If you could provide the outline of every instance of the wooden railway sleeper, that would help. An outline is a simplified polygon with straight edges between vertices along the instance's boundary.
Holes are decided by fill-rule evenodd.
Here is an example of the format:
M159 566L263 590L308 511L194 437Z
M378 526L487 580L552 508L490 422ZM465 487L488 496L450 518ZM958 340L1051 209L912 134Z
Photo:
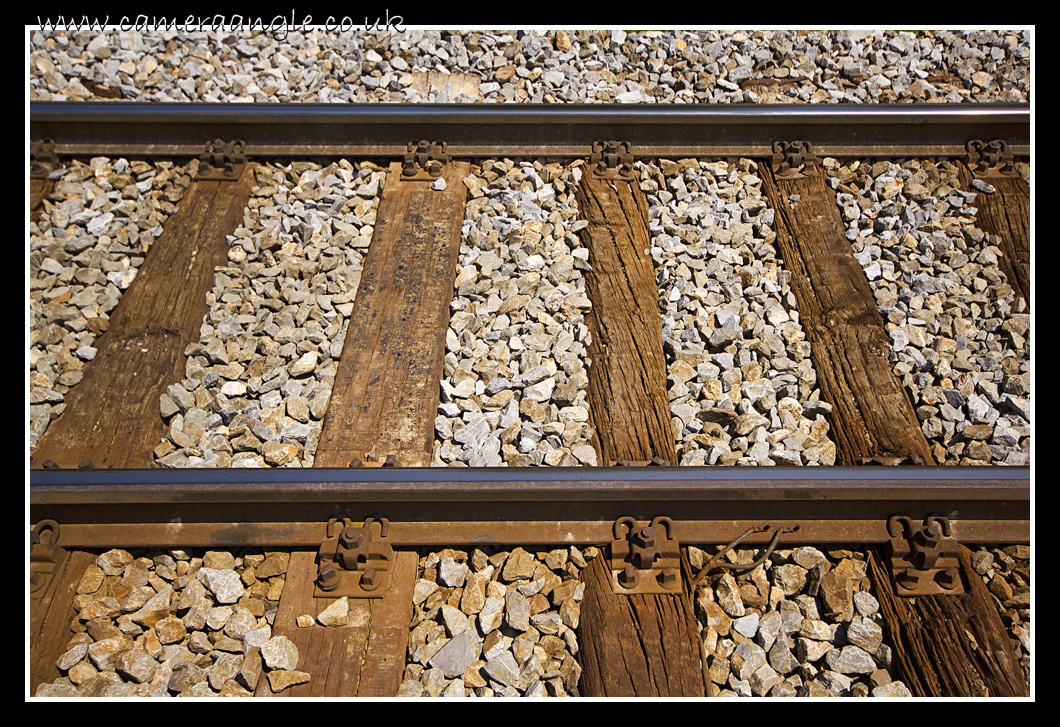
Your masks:
M315 597L382 598L389 584L391 567L394 561L393 547L387 537L390 522L384 517L374 516L366 519L363 526L356 526L349 517L330 518L325 530L325 536L318 550L318 576L316 582ZM373 525L377 525L377 532L373 532Z
M58 545L60 530L59 524L55 520L48 519L39 521L30 531L30 599L40 599L47 591L53 574L58 566L66 557L67 551Z
M954 526L948 518L936 515L928 516L920 525L916 525L911 517L896 514L888 520L888 532L890 539L884 549L890 561L890 570L897 594L901 596L943 595L966 593L960 574L960 559L959 544L954 534Z

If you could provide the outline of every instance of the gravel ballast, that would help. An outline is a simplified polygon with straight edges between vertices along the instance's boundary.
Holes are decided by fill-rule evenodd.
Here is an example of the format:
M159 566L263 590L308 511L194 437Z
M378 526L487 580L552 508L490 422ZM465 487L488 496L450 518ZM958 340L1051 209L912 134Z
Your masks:
M575 233L587 223L579 221L573 190L582 172L580 160L567 167L554 163L502 160L487 160L463 181L469 190L446 347L434 458L435 466L596 465L596 452L589 443L593 433L586 401L589 331L583 320L590 307L581 271L588 269L588 251Z
M127 550L115 549L102 553L81 577L73 604L78 614L71 623L73 634L56 664L63 676L38 688L37 697L251 697L260 679L267 679L274 692L309 679L309 674L297 671L298 650L285 636L272 637L272 624L285 583L289 553L268 551L237 556L227 551L152 550L136 557Z
M210 32L186 28L97 32L52 30L30 30L30 100L121 100L148 102L345 103L672 103L689 104L775 103L1022 102L1030 100L1030 31L662 31L484 31L406 30L402 32L328 32L316 29L279 33L243 30Z
M182 167L161 160L153 163L96 157L87 164L71 159L64 169L53 172L53 189L29 218L29 441L31 453L48 426L65 408L64 395L81 380L84 365L96 356L95 340L108 328L109 315L134 279L154 241L161 233L165 221L174 213L195 172L193 165Z
M579 666L577 635L583 591L579 576L588 559L599 556L599 549L570 547L543 551L497 548L427 552L420 560L405 675L397 697L550 697L578 696Z
M774 215L761 191L756 162L744 159L733 162L688 159L638 164L639 183L649 202L650 251L658 281L664 346L669 374L667 384L680 465L832 465L837 455L826 418L832 407L821 401L809 350L789 285L790 277L772 244Z
M207 296L210 309L202 324L199 341L186 349L186 378L170 384L160 398L160 412L169 434L155 449L156 463L164 467L311 467L360 277L362 261L370 243L385 172L370 162L353 163L343 160L324 166L308 162L263 165L254 170L256 182L243 223L229 239L229 265L215 270L215 287Z
M960 191L956 166L948 161L911 160L903 163L857 160L842 165L827 158L822 164L829 174L853 250L871 285L892 342L892 362L910 394L923 430L938 464L997 464L1027 466L1030 458L1030 316L1025 299L1018 297L997 265L1002 254L996 240L975 226L977 196L993 193L993 186L983 185L976 191Z

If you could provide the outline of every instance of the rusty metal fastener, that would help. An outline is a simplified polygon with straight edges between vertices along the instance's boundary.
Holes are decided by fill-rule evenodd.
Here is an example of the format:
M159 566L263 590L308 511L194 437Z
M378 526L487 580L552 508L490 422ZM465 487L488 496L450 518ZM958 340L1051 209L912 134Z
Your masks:
M955 590L960 583L960 578L959 569L955 567L951 567L937 574L935 580L942 588L948 590Z
M339 586L341 579L335 567L332 563L328 563L321 567L318 580L318 584L321 589L325 591L331 591Z
M364 536L362 529L351 525L344 529L340 537L340 542L347 547L357 548L361 546Z
M58 522L51 519L40 520L30 531L30 593L32 598L38 598L42 596L57 566L66 556L66 550L58 545L60 532Z
M658 579L661 585L666 588L675 588L679 582L677 571L673 568L665 568L659 576Z
M447 144L443 141L432 142L425 139L417 142L408 142L402 165L401 178L408 181L439 178L444 174L445 166L451 159L447 151Z
M381 584L382 578L375 568L367 568L362 575L360 583L362 588L366 591L371 591L377 589Z
M771 166L778 179L790 180L815 175L816 154L812 150L810 142L802 140L792 141L775 141L772 146Z
M986 142L977 139L966 142L966 149L965 162L976 178L1003 178L1016 176L1015 159L1005 140L997 139Z
M634 177L633 170L634 157L631 145L628 141L609 140L593 142L589 163L592 176L598 179L615 179L627 181L633 181Z
M639 572L632 564L628 564L618 576L620 583L623 587L633 589L636 585L638 580Z
M199 156L200 163L197 178L203 180L226 181L233 181L239 179L248 163L246 152L246 142L240 139L226 142L222 139L218 138L206 144L206 148Z
M642 528L635 533L634 537L642 546L649 547L653 546L656 542L655 530L649 525Z

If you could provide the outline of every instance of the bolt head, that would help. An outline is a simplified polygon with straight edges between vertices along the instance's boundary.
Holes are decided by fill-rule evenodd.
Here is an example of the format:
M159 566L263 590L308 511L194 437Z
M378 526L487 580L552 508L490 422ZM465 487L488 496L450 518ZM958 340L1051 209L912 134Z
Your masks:
M655 545L656 541L656 534L654 529L650 526L645 526L638 531L636 535L637 542L645 547L651 547Z
M632 564L627 564L623 571L618 576L619 583L626 588L632 588L636 586L639 574L636 568Z
M320 570L318 581L320 588L326 591L335 589L339 584L341 579L337 571L333 565L329 563L323 566Z
M658 576L659 581L662 586L668 589L676 588L679 583L678 575L674 568L666 568Z
M380 586L382 581L382 576L375 568L368 568L362 575L360 583L362 588L365 590L374 590Z
M947 590L954 590L960 583L959 570L955 567L951 567L937 574L935 580L941 587Z

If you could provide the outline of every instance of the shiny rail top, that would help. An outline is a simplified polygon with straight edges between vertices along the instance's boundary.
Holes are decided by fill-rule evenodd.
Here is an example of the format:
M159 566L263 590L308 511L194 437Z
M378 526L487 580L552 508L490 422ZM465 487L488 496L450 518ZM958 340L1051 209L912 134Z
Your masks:
M444 140L455 157L532 156L588 156L593 142L611 139L631 142L635 156L769 156L774 140L809 140L818 155L841 157L882 155L901 156L962 156L969 140L1005 140L1015 155L1030 155L1031 113L1029 104L753 105L671 105L391 104L169 104L35 102L30 104L30 139L53 139L58 154L197 155L211 138L244 139L251 157L312 155L395 156L403 153L409 140Z
M460 543L587 544L607 542L612 523L625 516L647 521L661 515L671 518L684 543L726 542L752 527L761 539L784 527L786 543L869 543L887 540L887 520L896 513L918 519L941 514L953 521L963 542L1028 542L1030 537L1031 493L1029 468L812 467L714 468L619 467L613 468L451 468L103 470L32 471L30 475L31 521L52 518L62 524L63 542L88 547L239 545L314 546L330 517L348 516L355 520L381 516L390 519L393 540L404 545L440 545Z

